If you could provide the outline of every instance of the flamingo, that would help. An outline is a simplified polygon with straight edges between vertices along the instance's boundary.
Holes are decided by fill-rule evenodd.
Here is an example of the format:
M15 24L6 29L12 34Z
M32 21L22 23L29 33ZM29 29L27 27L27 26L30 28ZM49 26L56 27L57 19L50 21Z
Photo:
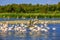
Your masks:
M22 28L24 25L22 22L21 24Z
M55 26L53 29L52 27L52 30L56 30Z
M41 31L48 32L48 30L44 28L42 28Z
M30 28L31 31L36 31L34 32L40 31L41 28L39 26L35 25L33 25L35 26Z

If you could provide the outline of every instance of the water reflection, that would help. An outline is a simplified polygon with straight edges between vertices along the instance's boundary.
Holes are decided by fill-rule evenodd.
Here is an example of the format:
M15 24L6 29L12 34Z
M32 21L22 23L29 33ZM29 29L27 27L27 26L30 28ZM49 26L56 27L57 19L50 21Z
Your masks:
M0 32L0 35L3 37L7 37L7 35L8 37L7 32Z
M31 32L29 33L31 37L38 37L42 34L39 32Z
M2 36L0 34L0 40L3 40Z
M26 33L24 32L15 32L14 36L17 37L26 37Z
M44 31L29 31L29 32L21 32L21 31L7 31L7 32L0 31L0 40L60 40L60 34L59 33L60 32L60 29L59 28L57 29L57 27L56 27L56 30L52 30L53 27L48 32L44 32ZM60 27L59 25L58 27ZM50 27L49 25L48 25ZM18 25L19 26L19 25ZM57 25L56 26L57 26Z
M45 33L47 32L42 33L44 32L29 32L29 34L28 34L24 32L20 32L14 31L16 32L0 32L0 40L2 36L3 39L7 39L8 37L8 40L11 38L11 39L16 40L30 40L31 39L32 40L56 40L56 32L54 30L54 32L50 34L50 32ZM27 39L25 38L28 38L29 36L29 39ZM16 39L13 39L14 38Z

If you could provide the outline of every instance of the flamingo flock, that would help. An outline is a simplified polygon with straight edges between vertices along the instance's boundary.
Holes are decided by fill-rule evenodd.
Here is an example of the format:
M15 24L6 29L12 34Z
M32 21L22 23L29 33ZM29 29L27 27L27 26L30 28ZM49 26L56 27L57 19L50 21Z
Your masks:
M12 25L12 27L8 27L8 22L7 22L4 24L0 23L0 25L3 25L1 26L0 27L0 31L5 32L14 30L15 31L22 32L26 32L27 31L27 27L29 27L29 30L31 30L33 32L37 32L41 31L48 32L48 30L50 30L49 26L48 28L47 25L48 22L46 22L43 24L43 22L41 23L44 25L39 26L37 25L33 25L33 27L30 27L29 26L22 23L22 24L19 25L21 26L16 26ZM56 30L56 28L52 28L52 30Z

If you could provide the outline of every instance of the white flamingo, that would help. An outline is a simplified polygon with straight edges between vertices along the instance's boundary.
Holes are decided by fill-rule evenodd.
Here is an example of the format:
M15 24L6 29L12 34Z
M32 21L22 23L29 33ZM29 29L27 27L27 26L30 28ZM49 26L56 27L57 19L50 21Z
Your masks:
M8 31L11 31L13 27L8 27Z
M53 29L52 27L52 30L56 30L55 26Z
M41 31L48 32L48 30L44 28L42 28Z
M25 24L21 23L21 27L25 26L23 25Z
M25 27L21 27L20 30L22 32L26 32L26 28Z
M39 26L35 25L33 25L35 26L30 28L31 31L36 31L34 32L40 31L41 28Z

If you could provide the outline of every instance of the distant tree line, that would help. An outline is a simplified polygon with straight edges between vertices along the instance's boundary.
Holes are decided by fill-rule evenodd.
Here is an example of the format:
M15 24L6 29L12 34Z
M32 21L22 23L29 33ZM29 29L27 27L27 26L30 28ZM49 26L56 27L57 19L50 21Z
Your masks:
M48 4L44 5L40 4L33 5L31 4L10 4L3 6L0 5L0 13L49 13L56 12L60 12L60 2L57 4Z

